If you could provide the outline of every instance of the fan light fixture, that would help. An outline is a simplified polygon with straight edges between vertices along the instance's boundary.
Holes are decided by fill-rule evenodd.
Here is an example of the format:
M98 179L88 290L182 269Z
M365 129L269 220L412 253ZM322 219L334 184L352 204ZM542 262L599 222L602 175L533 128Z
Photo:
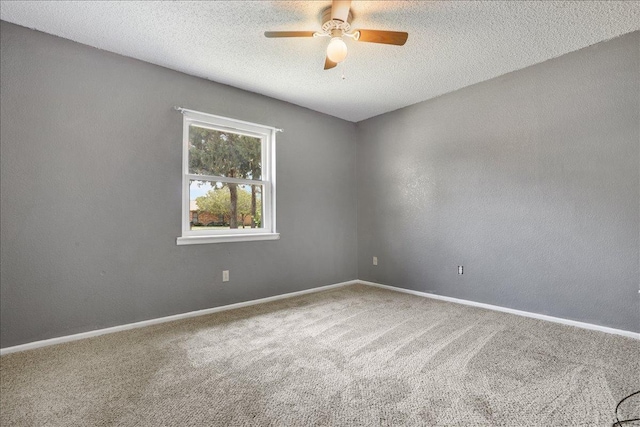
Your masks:
M333 37L327 47L327 56L332 62L337 63L344 61L347 55L347 47L344 41L339 37Z
M332 0L332 5L322 11L322 26L320 31L265 31L264 35L268 38L311 37L326 37L331 39L327 46L324 70L335 68L337 64L345 60L347 55L347 47L343 38L348 37L357 42L374 43L401 46L407 41L408 33L394 31L361 29L351 30L351 23L353 16L350 10L352 0Z

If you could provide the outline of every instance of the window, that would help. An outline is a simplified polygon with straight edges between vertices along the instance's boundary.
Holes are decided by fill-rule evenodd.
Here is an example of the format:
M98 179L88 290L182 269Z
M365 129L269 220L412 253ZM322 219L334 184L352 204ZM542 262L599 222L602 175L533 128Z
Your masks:
M249 123L184 109L180 109L183 114L183 161L182 236L177 239L177 245L258 240L274 240L279 238L275 225L275 134L277 129L271 127Z

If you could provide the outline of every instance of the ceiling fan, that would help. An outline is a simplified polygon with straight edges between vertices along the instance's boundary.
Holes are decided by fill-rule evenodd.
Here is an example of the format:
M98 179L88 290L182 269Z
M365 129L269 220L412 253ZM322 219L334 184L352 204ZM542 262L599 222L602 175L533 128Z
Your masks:
M344 36L360 42L366 42L387 44L400 46L404 45L408 37L408 33L403 32L376 30L364 30L360 29L351 31L350 23L352 19L352 14L350 10L351 0L332 0L332 6L323 11L322 20L322 31L267 31L263 34L268 38L297 37L329 37L331 39L327 47L324 69L326 70L336 67L338 63L344 61L347 55L347 47L343 39Z

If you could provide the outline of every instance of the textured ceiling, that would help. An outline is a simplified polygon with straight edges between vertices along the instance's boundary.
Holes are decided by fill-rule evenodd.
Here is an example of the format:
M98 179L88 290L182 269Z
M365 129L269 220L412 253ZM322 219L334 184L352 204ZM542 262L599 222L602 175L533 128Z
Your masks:
M355 42L347 39L349 53L346 61L333 70L323 71L325 49L328 39L267 39L262 35L265 30L319 30L321 25L320 13L331 1L51 1L1 1L0 16L3 20L190 74L277 98L351 121L358 121L421 101L540 62L619 35L640 29L640 1L539 1L353 1L353 28L409 31L409 39L404 47Z

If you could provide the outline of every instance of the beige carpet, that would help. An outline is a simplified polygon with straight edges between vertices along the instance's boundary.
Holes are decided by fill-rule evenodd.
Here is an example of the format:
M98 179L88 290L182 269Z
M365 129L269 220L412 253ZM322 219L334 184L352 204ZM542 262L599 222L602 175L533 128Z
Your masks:
M549 426L612 425L616 403L624 396L640 388L640 341L511 315L357 285L280 301L1 357L0 422L2 426L292 426L461 425ZM639 415L638 400L624 404L623 415Z

